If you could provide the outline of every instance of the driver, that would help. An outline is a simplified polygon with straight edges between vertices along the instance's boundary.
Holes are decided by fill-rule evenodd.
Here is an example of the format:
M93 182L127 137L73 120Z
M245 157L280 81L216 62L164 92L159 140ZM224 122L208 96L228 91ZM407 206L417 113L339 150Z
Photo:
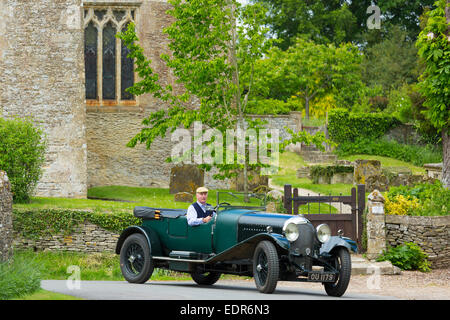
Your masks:
M197 201L189 206L187 210L187 221L189 226L194 226L209 222L211 220L215 213L214 211L207 209L207 206L211 206L210 204L206 203L208 195L208 189L204 187L199 187L196 191L196 195Z

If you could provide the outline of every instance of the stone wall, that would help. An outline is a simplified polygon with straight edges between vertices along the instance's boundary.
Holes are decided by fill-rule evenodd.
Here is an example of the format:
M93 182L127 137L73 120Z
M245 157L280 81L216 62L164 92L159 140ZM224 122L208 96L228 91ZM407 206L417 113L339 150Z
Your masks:
M420 135L415 128L413 124L401 124L387 131L383 137L389 140L397 141L397 142L405 144L420 145L426 145L420 142L422 140Z
M5 172L0 170L0 263L9 259L12 253L11 248L13 237L12 214L12 196L10 183L8 178Z
M413 242L420 246L424 252L428 255L432 268L448 268L450 264L450 249L449 245L450 241L450 216L416 217L418 216L406 216L386 215L386 242L389 246L394 247L402 244L406 242Z
M89 112L87 116L88 166L88 187L99 186L118 185L142 187L168 187L170 174L171 164L164 162L171 153L170 135L163 140L157 139L150 150L146 149L145 145L139 144L132 148L125 146L141 129L141 122L144 117L144 113L134 112L119 112L115 113Z
M132 148L126 147L127 142L141 130L141 121L153 110L149 107L141 110L129 108L117 109L110 112L89 108L87 114L88 176L88 187L112 185L118 185L168 188L170 180L170 171L174 164L166 163L165 159L171 155L172 147L176 142L172 142L170 133L163 139L157 138L148 151L144 145L139 144ZM290 115L272 116L252 116L250 117L268 121L267 127L280 129L280 137L286 139L290 135L282 128L286 126L294 130L298 130L298 123L295 112ZM227 180L223 181L212 179L213 172L207 172L205 176L205 185L211 188L229 188L231 183Z
M28 1L18 0L2 0L0 6L0 116L7 118L14 117L30 117L36 125L42 127L48 139L48 147L43 175L36 189L37 195L65 197L85 197L87 192L86 147L85 126L83 36L81 25L81 0L59 0L55 1L41 0Z
M89 222L84 222L76 227L75 231L70 235L57 234L46 237L41 237L36 240L26 239L22 237L15 231L13 245L15 249L49 250L60 250L84 252L115 252L115 248L120 235L106 230Z

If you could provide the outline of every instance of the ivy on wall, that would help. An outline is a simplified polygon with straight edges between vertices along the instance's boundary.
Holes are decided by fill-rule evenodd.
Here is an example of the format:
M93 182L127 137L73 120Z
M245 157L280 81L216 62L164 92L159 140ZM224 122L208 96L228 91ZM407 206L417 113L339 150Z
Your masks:
M131 225L140 225L143 221L128 213L124 212L103 213L84 210L56 209L13 209L13 229L25 238L30 239L39 239L37 238L59 234L69 235L74 232L77 226L85 221L88 221L106 230L119 233Z
M351 166L344 166L340 165L326 166L316 165L310 167L310 174L312 182L315 184L319 183L319 178L322 177L326 179L327 183L330 183L332 178L334 174L341 173L353 173L355 167Z

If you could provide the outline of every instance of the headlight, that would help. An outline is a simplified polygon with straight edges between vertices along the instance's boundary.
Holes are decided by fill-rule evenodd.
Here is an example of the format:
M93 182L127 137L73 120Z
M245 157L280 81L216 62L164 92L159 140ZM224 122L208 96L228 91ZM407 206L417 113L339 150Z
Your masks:
M288 241L292 242L298 239L299 233L297 225L294 223L290 223L283 227L284 234L288 240Z
M297 216L286 220L283 227L283 231L288 241L292 242L296 241L299 236L298 224L308 223L306 222L308 221L304 218L299 216Z
M331 235L331 231L328 225L326 224L320 224L316 229L318 238L320 242L324 243L330 239Z

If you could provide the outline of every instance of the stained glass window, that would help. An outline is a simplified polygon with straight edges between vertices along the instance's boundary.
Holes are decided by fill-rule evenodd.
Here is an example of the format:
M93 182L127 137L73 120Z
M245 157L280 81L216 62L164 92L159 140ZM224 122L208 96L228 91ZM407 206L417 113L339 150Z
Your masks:
M113 14L117 22L120 22L126 14L126 11L122 10L115 10L114 9Z
M134 70L133 72L134 66L133 59L126 56L130 53L130 50L126 47L122 40L121 49L121 68L122 66L121 75L121 94L122 100L132 100L134 99L133 95L127 92L126 89L134 85ZM128 23L123 27L122 32L125 32L128 27Z
M106 15L107 11L108 10L95 10L94 12L99 22L101 22L102 21L104 16Z
M116 99L116 37L115 39L116 30L111 21L103 28L103 99Z
M115 103L119 104L123 100L135 100L134 96L125 90L134 85L134 66L133 59L128 58L129 50L124 45L116 36L117 31L125 31L130 22L134 21L136 10L133 8L111 7L107 8L103 7L85 7L84 14L85 38L85 56L86 100L96 100L101 105L110 105ZM89 104L95 104L95 101L89 101Z
M85 75L86 79L85 84L86 95L86 99L98 99L97 88L97 36L98 32L97 29L91 21L85 31Z

